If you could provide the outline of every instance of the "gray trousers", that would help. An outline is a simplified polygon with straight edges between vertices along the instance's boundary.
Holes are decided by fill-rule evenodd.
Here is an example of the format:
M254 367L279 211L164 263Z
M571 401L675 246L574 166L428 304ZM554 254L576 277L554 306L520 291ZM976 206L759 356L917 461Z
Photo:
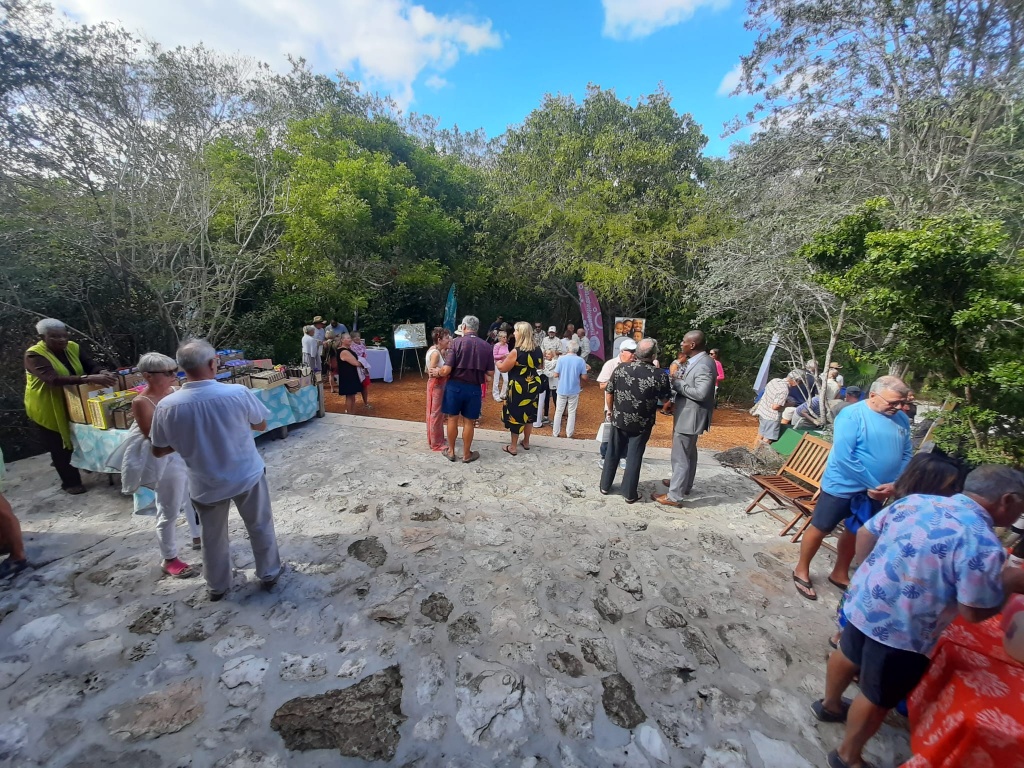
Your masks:
M697 464L697 435L674 433L671 451L671 460L672 472L668 494L668 500L674 502L680 502L690 491L693 485Z
M232 563L228 533L228 516L230 501L234 502L248 532L254 558L257 577L263 581L273 580L279 575L282 567L275 535L270 496L265 473L256 484L248 490L231 498L209 504L193 500L193 505L199 517L202 528L204 574L210 591L222 594L230 590L232 583Z

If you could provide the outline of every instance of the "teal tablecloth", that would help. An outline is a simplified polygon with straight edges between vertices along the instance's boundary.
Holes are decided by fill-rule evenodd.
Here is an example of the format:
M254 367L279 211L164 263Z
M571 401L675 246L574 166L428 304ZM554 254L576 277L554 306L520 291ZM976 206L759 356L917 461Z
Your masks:
M128 436L128 430L100 430L92 425L70 424L74 451L71 461L73 466L91 472L113 474L117 472L106 465L106 460ZM284 385L268 390L250 390L261 400L271 413L267 421L267 431L309 420L318 412L318 388L314 386L305 387L292 394ZM149 489L141 488L134 496L136 514L155 505L155 495Z

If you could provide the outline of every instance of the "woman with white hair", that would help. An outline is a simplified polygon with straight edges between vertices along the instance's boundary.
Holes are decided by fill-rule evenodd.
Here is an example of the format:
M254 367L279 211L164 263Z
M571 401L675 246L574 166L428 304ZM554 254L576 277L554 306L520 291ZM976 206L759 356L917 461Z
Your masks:
M191 535L193 549L201 549L200 529L197 515L190 500L188 478L185 464L180 455L174 453L158 458L153 455L150 434L154 412L158 403L177 388L177 364L175 360L161 353L151 352L141 356L137 366L147 385L132 402L133 423L132 432L121 449L112 455L108 462L121 468L123 492L133 492L141 486L150 488L156 492L157 532L162 559L161 570L174 578L187 578L195 575L195 569L178 558L178 548L176 538L176 524L179 513L184 511Z
M65 385L96 384L106 387L116 384L116 377L89 358L76 342L69 341L67 327L59 320L49 318L38 321L35 328L41 340L25 352L23 364L26 371L26 386L24 400L27 416L39 427L43 446L50 454L64 491L70 494L80 494L86 492L78 469L71 465L72 447L70 426L63 389Z

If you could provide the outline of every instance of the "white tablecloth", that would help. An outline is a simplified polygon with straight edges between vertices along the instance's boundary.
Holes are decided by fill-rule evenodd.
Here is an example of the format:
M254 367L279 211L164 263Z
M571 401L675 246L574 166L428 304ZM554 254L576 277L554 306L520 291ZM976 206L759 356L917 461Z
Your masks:
M392 365L389 352L386 348L380 349L369 347L366 352L368 363L369 363L371 379L382 379L389 384L393 381L393 374Z

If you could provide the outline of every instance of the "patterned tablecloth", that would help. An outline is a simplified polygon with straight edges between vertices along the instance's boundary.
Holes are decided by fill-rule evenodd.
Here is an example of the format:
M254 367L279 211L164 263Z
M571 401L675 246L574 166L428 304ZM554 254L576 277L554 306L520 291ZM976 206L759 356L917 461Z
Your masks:
M70 424L74 450L71 462L73 466L90 472L114 474L116 470L106 466L106 460L128 436L128 430L101 430L90 425ZM271 414L267 421L267 431L308 420L315 416L319 408L318 390L316 386L305 387L292 394L283 385L269 390L251 390L266 406ZM143 511L155 505L155 495L149 489L141 488L134 496L135 513Z
M1024 665L1008 656L1004 650L1000 615L979 624L969 624L958 618L944 633L935 650L929 671L908 700L911 729L911 747L914 755L902 768L1024 768Z

